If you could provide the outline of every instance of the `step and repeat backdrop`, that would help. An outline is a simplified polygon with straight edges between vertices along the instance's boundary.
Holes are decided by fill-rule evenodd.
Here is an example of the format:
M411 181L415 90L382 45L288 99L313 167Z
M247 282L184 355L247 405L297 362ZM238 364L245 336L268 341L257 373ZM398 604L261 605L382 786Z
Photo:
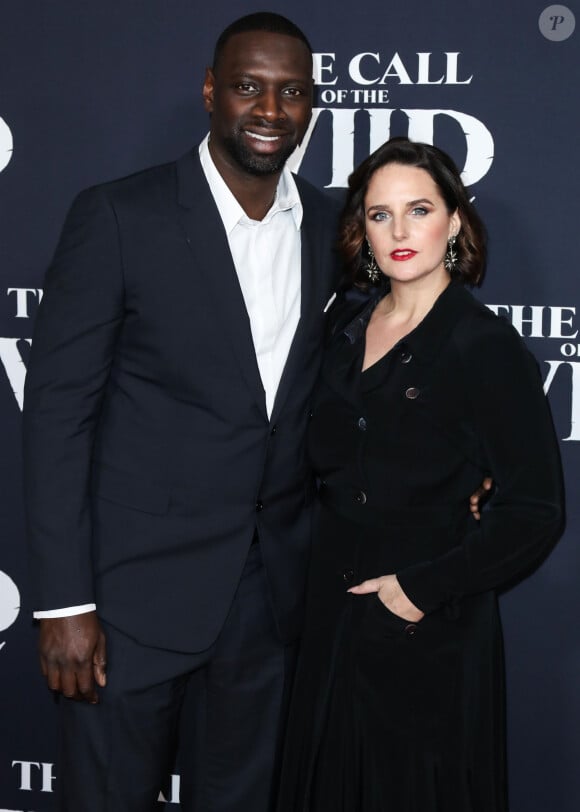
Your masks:
M392 134L438 144L455 158L490 231L490 258L487 279L478 297L514 324L538 359L559 436L567 488L567 531L533 576L501 595L506 642L511 812L577 812L580 801L580 504L577 493L580 474L580 187L578 80L580 73L580 6L517 0L511 2L466 0L349 3L270 0L268 8L291 17L310 37L315 53L316 105L307 139L292 159L295 170L334 195L341 195L353 166ZM42 295L43 277L71 199L81 188L177 157L199 142L208 128L200 97L204 68L210 63L215 39L228 22L261 7L241 0L202 5L191 0L57 0L53 2L3 2L0 31L0 437L0 812L50 812L54 810L55 706L39 674L27 579L21 485L20 424L24 381L35 316ZM178 809L179 775L173 775L161 794L159 808Z

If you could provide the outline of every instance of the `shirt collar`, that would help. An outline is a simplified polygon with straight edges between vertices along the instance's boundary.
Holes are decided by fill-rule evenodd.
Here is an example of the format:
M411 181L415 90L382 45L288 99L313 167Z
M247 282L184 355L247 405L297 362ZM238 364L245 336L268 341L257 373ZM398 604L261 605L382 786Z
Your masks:
M208 148L209 134L203 140L199 147L200 162L228 236L240 222L247 223L257 222L250 220L234 196L217 169ZM284 167L279 180L274 201L271 207L261 223L266 224L278 213L284 211L291 211L296 230L300 230L303 214L303 209L296 183L289 169Z

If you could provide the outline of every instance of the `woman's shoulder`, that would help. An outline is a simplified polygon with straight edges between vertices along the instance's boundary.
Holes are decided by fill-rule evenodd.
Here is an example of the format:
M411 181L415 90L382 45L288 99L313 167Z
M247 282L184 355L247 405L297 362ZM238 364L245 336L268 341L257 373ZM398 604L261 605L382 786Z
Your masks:
M537 367L537 361L526 345L524 341L508 319L495 313L475 297L467 289L462 289L461 314L453 330L452 339L457 352L471 368L483 368L495 365Z
M498 315L478 299L466 288L460 287L458 293L460 313L455 330L455 337L464 339L465 341L494 340L513 342L525 346L523 341L509 320L502 316Z

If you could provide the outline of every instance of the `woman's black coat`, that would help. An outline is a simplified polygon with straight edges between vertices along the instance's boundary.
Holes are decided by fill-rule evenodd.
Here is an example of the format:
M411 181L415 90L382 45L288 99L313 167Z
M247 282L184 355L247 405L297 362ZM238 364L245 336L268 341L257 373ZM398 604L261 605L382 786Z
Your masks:
M457 283L450 284L423 322L378 363L361 374L365 331L379 295L362 304L346 298L336 306L311 420L310 455L320 480L319 505L313 549L303 650L295 687L282 785L281 809L430 811L435 809L494 812L505 809L502 644L495 590L522 576L542 559L557 537L562 523L562 487L558 446L535 360L511 325L490 312ZM395 572L404 591L426 617L413 625L389 612L375 596L348 595L347 586ZM486 474L494 478L494 492L478 523L471 515L467 502Z

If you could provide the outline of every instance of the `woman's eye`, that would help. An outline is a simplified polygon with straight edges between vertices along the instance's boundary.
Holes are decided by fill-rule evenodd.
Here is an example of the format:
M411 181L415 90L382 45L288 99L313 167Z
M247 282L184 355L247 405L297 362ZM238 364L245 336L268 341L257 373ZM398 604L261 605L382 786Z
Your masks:
M377 211L379 212L374 212L371 216L371 220L378 222L387 220L389 216L387 212L383 211Z
M422 216L428 214L428 210L426 208L422 207L416 207L412 210L412 214Z

